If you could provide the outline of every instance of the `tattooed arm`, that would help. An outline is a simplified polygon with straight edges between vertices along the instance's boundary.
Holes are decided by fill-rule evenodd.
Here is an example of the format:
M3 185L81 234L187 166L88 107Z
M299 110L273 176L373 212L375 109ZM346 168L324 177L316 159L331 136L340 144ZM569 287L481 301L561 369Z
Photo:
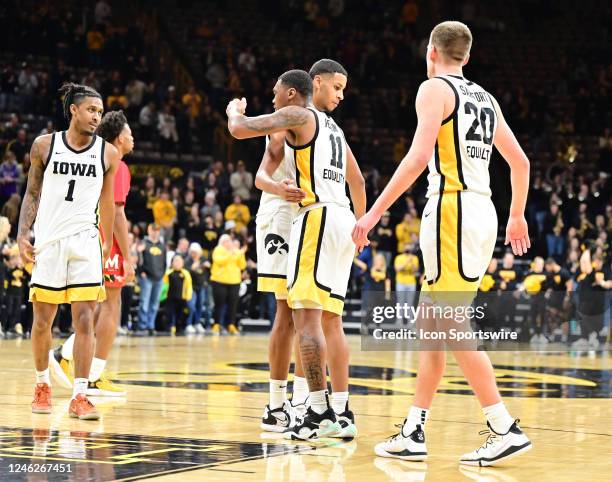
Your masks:
M255 117L248 117L244 115L246 108L246 101L244 98L239 100L235 99L230 102L226 110L228 117L228 129L232 136L238 139L243 139L262 136L283 131L294 131L310 123L314 125L314 117L308 109L298 106L288 106L280 109L271 114L263 115Z
M42 188L44 173L44 160L48 155L50 144L51 135L44 135L36 138L32 145L30 153L30 159L31 163L28 174L27 187L21 207L18 228L17 240L21 257L26 264L34 262L33 245L30 243L29 234L37 214L40 200L40 195Z

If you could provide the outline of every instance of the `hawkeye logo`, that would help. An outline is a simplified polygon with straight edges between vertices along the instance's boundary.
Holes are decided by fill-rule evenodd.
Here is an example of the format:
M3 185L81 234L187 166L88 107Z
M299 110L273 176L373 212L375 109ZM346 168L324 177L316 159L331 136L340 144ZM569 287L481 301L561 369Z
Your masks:
M267 252L272 255L277 252L282 255L288 253L288 245L282 237L276 234L271 233L266 236L264 241L264 245Z

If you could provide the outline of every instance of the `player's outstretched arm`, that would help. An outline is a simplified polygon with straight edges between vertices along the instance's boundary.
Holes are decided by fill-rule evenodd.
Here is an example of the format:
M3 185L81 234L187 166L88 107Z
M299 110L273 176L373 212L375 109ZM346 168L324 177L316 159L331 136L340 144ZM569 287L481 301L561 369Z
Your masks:
M291 202L299 202L303 200L305 196L305 192L299 188L289 179L278 182L273 179L273 175L280 165L284 156L285 135L283 131L271 135L255 178L255 186L262 191L279 196L286 201Z
M30 152L30 157L31 165L28 172L27 187L21 207L18 228L17 240L21 257L26 264L34 262L34 258L33 247L29 240L29 233L36 217L39 205L44 175L44 157L48 156L48 151L50 144L51 135L44 135L36 138L33 143Z
M491 97L497 113L498 123L494 139L494 145L509 165L511 170L511 181L512 195L509 218L506 230L505 244L511 244L512 250L515 255L525 254L530 246L530 241L528 233L528 226L524 216L529 186L529 177L530 165L527 157L507 123L496 100Z
M347 142L346 144L347 158L346 180L348 184L351 198L353 205L355 216L357 220L364 216L366 209L366 199L365 180L354 155Z
M291 130L306 125L309 120L313 118L311 113L306 108L297 106L288 106L280 109L271 114L268 114L255 117L248 117L244 115L247 106L246 99L233 99L228 105L226 111L228 118L228 129L231 135L238 139L243 139L262 136L282 131Z
M384 212L394 203L396 199L410 187L426 167L433 151L444 113L444 82L438 79L430 79L421 84L416 99L416 109L418 120L417 126L411 147L387 185L370 210L357 223L353 231L353 240L358 248L369 244L367 237L368 232L375 226Z
M116 148L111 144L105 141L105 164L109 166L104 175L103 184L100 199L100 226L104 237L103 250L103 257L105 261L110 253L113 241L113 229L115 213L114 192L114 179L120 159L120 155Z

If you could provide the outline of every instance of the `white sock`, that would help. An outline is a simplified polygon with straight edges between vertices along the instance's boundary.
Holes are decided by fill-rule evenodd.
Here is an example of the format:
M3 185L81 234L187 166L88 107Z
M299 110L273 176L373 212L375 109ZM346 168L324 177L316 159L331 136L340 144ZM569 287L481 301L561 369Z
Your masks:
M328 408L328 394L327 390L321 390L315 391L310 393L310 406L316 413L321 414L325 412Z
M91 364L89 375L89 381L92 382L99 380L105 368L106 364L106 360L94 357Z
M274 409L278 408L282 406L286 400L287 386L287 380L278 380L270 379L269 382L270 391L269 400L269 405L270 409Z
M333 409L336 414L341 414L345 412L347 405L349 397L349 391L345 392L333 392L331 395L331 405Z
M41 383L45 383L50 386L50 383L49 368L46 369L42 371L37 371L36 369L36 382L37 384Z
M425 424L428 418L430 409L425 409L412 405L409 410L406 422L403 427L402 432L404 436L408 436L417 429L417 425L421 425L421 430L424 430Z
M506 434L509 430L515 420L511 416L508 411L503 402L499 402L499 403L485 407L483 407L483 412L493 430L499 434Z
M64 343L62 346L61 353L62 357L67 360L73 360L73 349L75 338L76 337L75 333L72 333Z
M88 384L88 379L84 378L75 378L74 381L73 390L73 394L72 398L74 399L78 394L86 395L87 388Z
M292 405L296 406L295 405L304 403L308 397L309 391L306 379L304 377L294 376L293 385Z

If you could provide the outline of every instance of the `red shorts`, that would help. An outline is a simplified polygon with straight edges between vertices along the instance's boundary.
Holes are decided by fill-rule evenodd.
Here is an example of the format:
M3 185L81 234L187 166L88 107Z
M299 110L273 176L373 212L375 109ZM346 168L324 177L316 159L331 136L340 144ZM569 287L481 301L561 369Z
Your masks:
M106 261L103 271L105 286L113 288L122 288L125 284L125 276L123 264L124 260L120 249L115 238L114 238L110 254Z

